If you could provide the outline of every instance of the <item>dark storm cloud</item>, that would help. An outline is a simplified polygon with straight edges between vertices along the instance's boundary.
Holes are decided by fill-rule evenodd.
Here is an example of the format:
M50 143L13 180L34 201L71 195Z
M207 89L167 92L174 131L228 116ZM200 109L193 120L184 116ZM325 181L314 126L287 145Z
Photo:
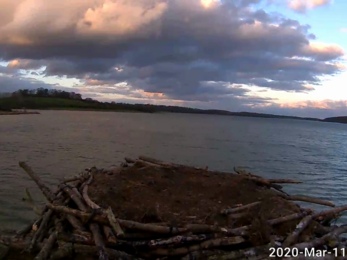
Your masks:
M83 80L86 86L91 86L103 93L120 93L124 95L135 96L141 91L152 93L163 93L166 98L203 101L207 102L226 99L234 102L243 101L240 97L249 95L248 90L241 87L247 85L287 91L308 91L307 85L320 85L319 76L338 74L341 68L333 62L345 54L339 46L309 43L315 36L309 32L310 27L275 13L268 13L262 9L250 8L261 1L247 0L211 2L209 8L205 8L199 0L175 0L163 1L159 0L113 1L101 0L96 4L90 0L71 2L64 0L55 7L41 0L29 1L39 9L45 10L47 18L35 15L27 24L17 17L33 14L32 9L25 9L26 5L14 11L13 21L2 25L0 20L0 31L4 36L0 38L0 58L20 61L12 67L19 69L32 69L44 66L46 75L75 77ZM117 84L123 82L127 82L127 89L122 89Z

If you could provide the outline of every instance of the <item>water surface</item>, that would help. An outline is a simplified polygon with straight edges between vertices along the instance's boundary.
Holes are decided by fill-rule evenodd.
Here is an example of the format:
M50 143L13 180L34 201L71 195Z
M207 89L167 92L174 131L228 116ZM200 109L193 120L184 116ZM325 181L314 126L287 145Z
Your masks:
M210 170L231 171L234 166L247 166L250 172L269 178L292 178L304 181L305 184L286 186L285 190L293 194L304 194L333 201L338 205L347 203L347 191L345 187L347 180L347 125L328 123L281 119L250 118L208 115L125 113L61 111L44 111L38 115L0 116L0 228L19 228L36 216L22 198L27 187L35 200L44 201L40 192L33 182L18 166L18 161L27 161L46 183L54 188L60 177L71 175L91 166L106 167L119 164L125 156L136 157L140 155L146 155L173 162L198 166L209 166ZM347 224L347 217L343 219Z

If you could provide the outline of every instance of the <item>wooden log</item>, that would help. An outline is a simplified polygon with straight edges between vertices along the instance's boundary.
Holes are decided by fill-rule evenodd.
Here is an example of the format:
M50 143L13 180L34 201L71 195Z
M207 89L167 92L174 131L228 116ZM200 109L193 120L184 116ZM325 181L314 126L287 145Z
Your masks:
M19 162L19 166L32 178L41 190L49 202L53 202L55 198L55 197L51 191L42 181L40 177L24 162Z
M108 242L112 243L116 243L117 241L117 239L112 230L109 226L105 225L103 225L103 229L106 239L107 237Z
M75 230L79 232L83 232L87 230L83 225L80 220L78 220L75 216L68 214L67 213L66 218L71 225Z
M171 247L175 246L175 247L179 246L183 246L191 243L204 241L207 240L215 239L219 237L219 236L220 235L212 233L214 234L202 234L196 235L180 236L176 236L171 238L165 239L159 239L147 241L142 241L142 246L148 247L151 248L165 247L169 246ZM139 242L133 246L141 246Z
M37 230L33 236L32 240L28 249L29 252L32 252L33 248L35 247L36 243L39 239L39 238L43 232L46 232L48 228L48 223L53 213L53 210L50 209L49 211L44 214L43 218L38 230Z
M238 174L241 175L243 175L256 178L264 179L264 178L258 175L256 175L241 169L236 169L238 168L234 167L234 171Z
M159 256L174 256L185 255L191 252L206 249L214 248L224 246L236 245L245 242L245 239L239 236L236 237L220 238L205 241L200 244L185 247L168 249L161 248L148 252L152 255Z
M88 194L88 185L85 185L82 192L82 196L86 204L92 209L100 209L100 206L93 202L90 198Z
M294 213L290 215L288 215L274 219L268 221L268 224L272 226L284 223L290 221L300 219L307 215L304 213L300 212L302 213Z
M94 246L83 245L68 243L67 243L63 245L51 256L50 260L54 260L67 259L70 257L72 257L74 253L81 255L88 255L93 256L97 255L99 251L98 247ZM106 252L110 259L134 260L142 260L139 258L137 258L124 252L108 248L105 248Z
M342 212L347 210L347 205L339 207L333 209L320 212L313 215L313 218L316 219L320 217L326 216L329 215L333 215L338 214Z
M259 202L254 202L246 205L235 208L227 209L222 210L221 213L222 214L226 214L224 215L236 213L244 210L249 209L261 204L261 202L257 201Z
M301 184L302 182L300 181L288 179L269 179L267 180L271 183L281 183L296 184Z
M294 196L290 196L287 198L286 198L287 200L298 201L310 202L311 203L323 205L333 207L335 207L335 204L333 202L321 200L316 198L312 198L304 196L300 196L296 195Z
M11 237L9 236L4 236L0 235L0 244L6 245L7 246L12 249L20 251L22 251L26 249L30 246L30 241L22 238ZM39 250L42 248L42 244L41 243L37 243L33 249L32 251L34 252Z
M342 226L338 228L320 238L317 238L309 242L307 242L296 244L292 247L295 248L296 248L300 251L304 251L307 247L307 249L316 248L325 244L328 240L333 239L337 239L339 235L344 234L342 233L347 233L347 226Z
M75 175L77 176L66 177L61 180L61 184L65 184L71 182L79 180L82 180L83 178L83 177L79 175Z
M173 228L161 226L157 226L149 224L145 224L133 221L117 219L118 223L125 228L150 232L162 234L180 234L186 232L188 228ZM47 207L57 212L62 213L73 215L79 218L84 222L89 221L91 217L93 218L91 220L101 224L109 225L110 224L106 215L104 214L91 216L91 214L78 210L72 209L62 206L55 206L52 204L47 204Z
M127 163L131 164L135 163L135 160L132 159L128 157L126 157L124 158Z
M136 240L134 241L143 240L147 240L160 239L170 237L172 236L169 234L161 234L144 232L142 233L139 232L133 233L134 232L128 233L125 232L123 238L122 236L122 240L129 240L131 241Z
M267 223L272 226L284 223L290 221L302 218L305 216L305 213L296 213L282 217L276 218L277 219L268 220ZM244 236L247 235L249 230L250 230L251 226L247 225L249 226L244 226L232 229L229 229L224 232L229 236L236 235Z
M90 173L87 180L83 182L80 188L81 191L83 191L84 187L87 185L91 184L91 183L93 179L93 174L97 171L98 171L97 169L93 169Z
M102 234L101 236L100 230L98 224L93 224L95 223L91 224L90 225L90 229L93 235L93 238L95 242L95 245L98 247L99 251L99 260L107 260L109 259L106 251L105 245L103 241Z
M304 196L296 195L292 195L290 196L278 193L277 195L285 199L293 201L300 201L309 202L314 204L318 204L333 207L335 207L335 204L331 202L322 200L315 198Z
M83 201L83 197L82 196L79 192L77 188L78 187L73 187L71 188L72 192L74 192L78 198L82 201Z
M116 233L117 238L118 237L120 237L124 236L124 233L119 224L117 220L114 215L111 207L109 207L105 212L109 221L110 224L113 229Z
M65 185L60 185L59 187L72 199L79 209L86 212L88 210L87 207L81 199L80 200L81 195L77 195L77 193L73 191L72 190L72 189Z
M60 233L58 233L58 240L70 243L82 244L91 245L95 245L95 243L93 239L93 235L89 232L85 232L85 234L84 235L76 234L75 233L69 234L62 232Z
M294 231L290 234L284 242L283 245L283 247L288 247L297 242L301 233L302 233L311 222L313 219L314 218L310 215L304 217L296 227Z
M162 166L172 166L175 164L168 163L152 158L145 156L139 156L139 160L140 160L154 164Z
M226 232L227 230L227 229L219 227L219 226L210 225L200 224L188 224L185 226L189 232L198 233L219 233Z
M245 175L238 175L243 178L254 182L261 185L266 186L270 188L273 188L279 191L281 191L281 190L283 187L279 185L270 183L268 180L262 178L258 178Z
M36 256L34 260L44 260L48 259L56 241L57 237L57 232L53 232L48 239L37 256Z

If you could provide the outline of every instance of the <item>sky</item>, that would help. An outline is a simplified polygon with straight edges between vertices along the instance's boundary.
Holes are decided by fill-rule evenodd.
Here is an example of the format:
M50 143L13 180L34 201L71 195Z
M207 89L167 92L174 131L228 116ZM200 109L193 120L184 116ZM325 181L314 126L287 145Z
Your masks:
M220 109L232 111L244 111L323 118L333 116L347 115L347 55L347 23L342 17L347 11L347 1L343 0L151 0L0 0L0 92L11 92L25 88L53 88L78 92L87 97L103 101L158 104Z

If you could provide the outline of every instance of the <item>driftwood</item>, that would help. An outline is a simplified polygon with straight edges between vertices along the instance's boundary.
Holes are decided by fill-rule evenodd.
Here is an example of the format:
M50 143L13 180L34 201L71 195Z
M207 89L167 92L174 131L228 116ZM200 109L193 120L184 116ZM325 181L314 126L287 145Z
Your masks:
M57 234L56 232L53 232L48 239L45 244L42 248L40 252L35 258L35 260L44 260L48 259L49 256L53 247L54 247L54 243L56 242Z
M48 227L48 222L53 213L53 210L48 210L50 211L46 212L42 219L42 221L39 228L35 233L30 244L28 251L32 252L32 251L35 246L37 241L42 233L47 231Z
M310 202L311 203L323 205L333 207L335 207L335 204L329 201L319 200L321 199L306 197L307 196L302 196L294 195L296 196L292 196L286 197L287 200L298 201Z
M66 185L60 185L59 187L73 200L79 209L83 211L87 211L88 210L87 207L81 199L80 200L81 195L76 195L78 194Z
M117 241L116 237L113 232L111 228L109 226L105 225L103 225L103 231L108 242L112 243L116 243Z
M319 213L314 214L314 218L317 219L317 218L329 215L332 215L341 213L342 211L346 211L347 209L347 205L339 207L329 210L323 211Z
M278 197L279 196L285 199L293 201L301 201L308 202L316 204L324 205L326 206L335 207L335 204L329 201L326 201L315 198L305 196L293 195L290 196L278 193Z
M231 214L239 212L244 210L249 209L261 204L261 202L255 202L242 206L236 208L226 209L221 211L221 214Z
M135 163L135 160L132 159L128 157L126 157L124 158L127 163Z
M157 226L149 224L145 224L133 221L117 219L118 223L122 226L129 229L139 230L156 233L165 234L179 234L187 231L187 228L175 228L173 229L169 227ZM62 206L55 206L51 204L47 204L47 207L57 212L74 215L75 216L82 219L83 222L87 222L90 220L97 222L97 223L109 225L108 217L103 214L101 215L94 215L77 210L72 209Z
M120 237L124 236L124 233L119 224L113 213L112 209L110 207L106 210L105 214L106 213L108 219L111 226L116 233L117 238L118 237Z
M53 253L50 259L51 260L67 259L75 253L83 255L92 255L92 256L96 255L100 252L99 251L98 247L94 246L83 245L68 243L61 245L61 247L54 253ZM140 258L136 258L124 252L108 248L106 248L106 252L110 259L134 260L140 260Z
M77 175L76 176L66 177L63 179L61 181L62 184L66 184L66 183L75 181L79 180L83 180L81 179L84 177Z
M162 166L166 167L171 166L178 166L176 165L171 163L167 163L156 159L145 156L139 156L139 160L153 164Z
M300 181L288 179L269 179L267 180L271 183L281 183L296 184L301 184L302 182Z
M297 248L299 251L303 251L303 250L312 248L316 248L325 244L328 240L333 239L335 239L340 235L344 233L347 233L347 226L343 226L336 229L331 232L320 238L317 238L309 242L306 242L294 245L293 248Z
M8 236L1 236L0 234L0 244L4 245L10 248L15 250L22 251L26 249L30 246L30 242L29 240L25 240L21 238L12 237ZM36 243L32 250L33 252L38 251L42 248L42 244L40 243Z
M85 185L82 192L82 196L86 204L92 209L100 209L100 206L99 206L91 200L89 196L88 195L88 185Z
M243 175L251 177L263 179L261 176L253 174L241 169L238 169L235 167L233 168L236 173L240 175Z
M311 222L313 219L314 218L310 215L305 217L304 217L296 227L292 234L290 234L284 242L283 245L283 247L288 247L295 243L296 243L299 238L300 235Z
M99 226L96 224L90 224L90 229L93 235L93 238L95 242L95 245L98 247L99 251L99 260L107 260L108 258L108 257L105 246L103 240L103 239L100 232Z
M222 238L214 239L203 242L200 244L187 247L176 248L170 249L158 249L151 251L150 252L151 255L162 256L172 256L185 255L191 252L206 249L224 246L236 245L245 242L245 239L241 237L237 236L237 237Z
M51 191L42 181L32 169L24 162L19 162L19 166L32 178L41 190L42 192L48 200L48 201L53 202L53 201L55 198L55 197Z

